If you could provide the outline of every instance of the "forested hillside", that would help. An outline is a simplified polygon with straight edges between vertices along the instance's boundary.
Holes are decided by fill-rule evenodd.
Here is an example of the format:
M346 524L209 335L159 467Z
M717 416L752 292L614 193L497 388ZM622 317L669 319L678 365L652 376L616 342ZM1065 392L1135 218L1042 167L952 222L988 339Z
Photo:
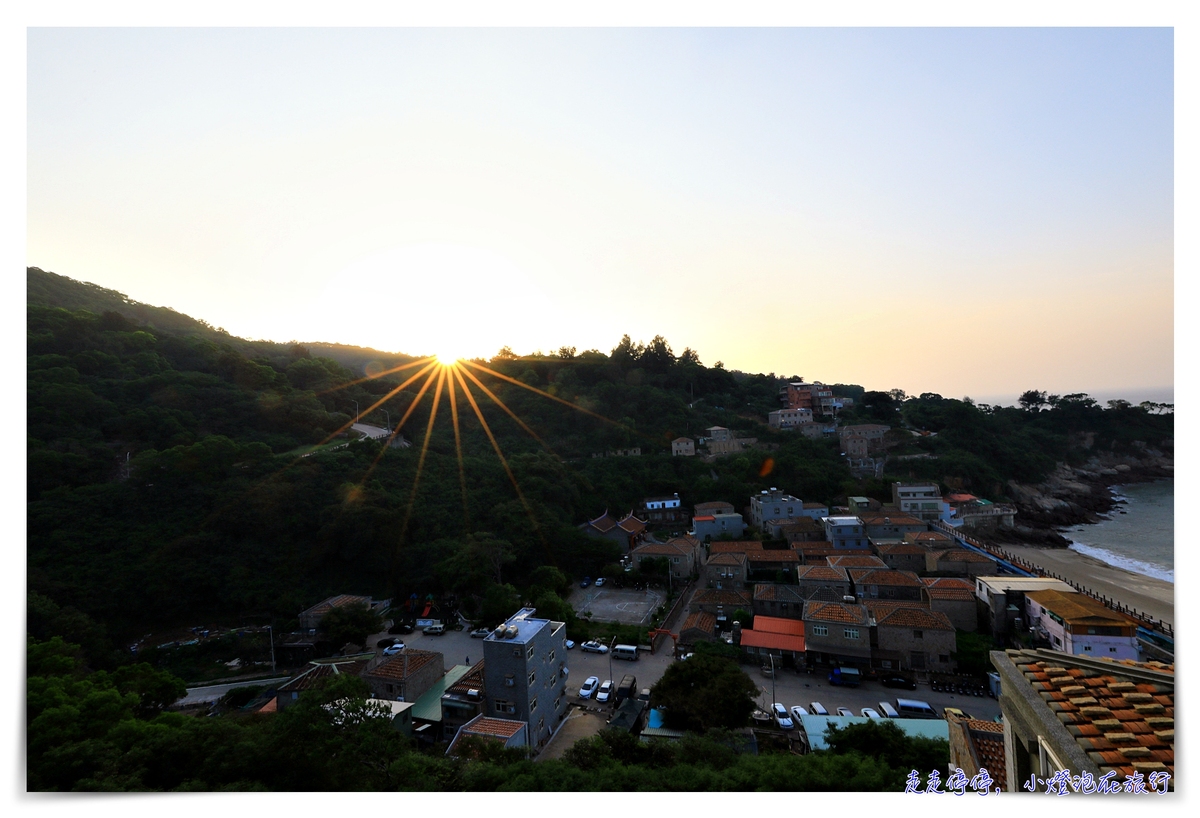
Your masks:
M551 355L519 357L503 350L485 366L587 413L477 369L476 375L541 439L534 439L472 384L475 396L521 491L520 497L469 404L458 396L466 502L461 489L449 399L441 399L416 492L414 486L433 394L426 394L403 427L412 448L390 448L338 434L361 408L364 421L381 426L404 418L424 382L419 378L367 415L366 410L419 369L388 371L413 359L349 347L243 341L173 311L139 305L123 295L30 268L28 317L28 559L30 591L87 614L121 636L156 626L255 615L285 621L316 600L337 591L397 596L454 593L471 605L502 588L509 597L528 591L536 567L554 564L568 576L595 575L616 557L613 544L585 537L576 526L606 509L622 515L647 495L679 493L685 504L722 499L742 508L751 492L776 485L807 500L830 502L853 492L889 499L888 480L853 481L833 439L811 441L764 425L784 379L705 366L691 349L677 355L662 337L643 345L625 338L609 353L563 349ZM894 451L933 454L937 459L904 460L901 475L930 477L1002 499L1006 479L1035 480L1059 461L1086 456L1077 439L1089 433L1093 448L1169 443L1172 419L1134 406L1097 407L1084 396L1068 396L1024 409L992 409L928 394L911 399L843 384L838 391L860 398L842 422L880 422L938 433L920 438L898 431ZM669 456L670 439L725 425L771 446L707 462ZM591 457L598 452L640 446L642 457ZM348 445L299 456L325 441Z

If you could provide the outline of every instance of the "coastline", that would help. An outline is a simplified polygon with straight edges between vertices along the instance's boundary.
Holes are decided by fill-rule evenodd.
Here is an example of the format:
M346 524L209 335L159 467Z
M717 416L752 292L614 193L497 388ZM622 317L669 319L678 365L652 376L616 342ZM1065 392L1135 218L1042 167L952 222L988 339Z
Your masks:
M1062 548L1045 548L995 540L997 546L1031 563L1070 579L1094 591L1152 616L1174 625L1174 584L1164 580L1127 571L1073 550Z

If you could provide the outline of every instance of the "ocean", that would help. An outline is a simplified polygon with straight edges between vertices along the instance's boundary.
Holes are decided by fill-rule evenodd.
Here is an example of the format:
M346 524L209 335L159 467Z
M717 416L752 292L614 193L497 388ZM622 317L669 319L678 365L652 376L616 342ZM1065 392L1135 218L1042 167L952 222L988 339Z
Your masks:
M1174 582L1174 488L1173 479L1111 487L1115 498L1126 500L1114 508L1107 519L1096 524L1075 526L1062 532L1073 541L1071 549L1117 567L1143 575Z

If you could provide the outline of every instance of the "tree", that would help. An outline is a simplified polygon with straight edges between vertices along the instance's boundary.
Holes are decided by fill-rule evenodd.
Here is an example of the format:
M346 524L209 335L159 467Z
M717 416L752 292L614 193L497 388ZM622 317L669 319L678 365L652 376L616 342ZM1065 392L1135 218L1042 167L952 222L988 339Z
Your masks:
M665 708L667 723L674 728L702 731L712 728L737 729L745 725L754 709L758 686L733 660L714 655L699 653L687 660L670 665L662 677L651 689L651 706Z
M1018 404L1026 411L1040 411L1041 408L1048 405L1047 397L1047 393L1043 391L1030 390L1021 394L1018 400Z
M379 614L362 603L355 603L334 608L321 619L320 628L327 640L338 646L350 643L364 646L368 636L382 630L383 622Z
M949 745L945 740L909 736L890 720L869 720L839 728L831 723L824 734L830 752L839 755L855 753L882 761L902 775L914 769L924 773L933 770L944 770L949 762Z

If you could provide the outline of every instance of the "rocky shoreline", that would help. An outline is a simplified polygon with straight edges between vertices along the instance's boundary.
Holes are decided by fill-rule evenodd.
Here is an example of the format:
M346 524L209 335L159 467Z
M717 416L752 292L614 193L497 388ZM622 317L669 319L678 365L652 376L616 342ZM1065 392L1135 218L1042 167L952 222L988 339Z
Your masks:
M1173 478L1173 456L1146 446L1138 456L1103 454L1094 455L1081 468L1060 464L1047 480L1032 486L1009 482L1007 487L1013 504L1018 510L1014 527L1003 529L1002 536L1005 540L1043 547L1067 548L1072 542L1059 531L1073 526L1099 522L1102 515L1109 513L1122 501L1113 499L1111 486Z

